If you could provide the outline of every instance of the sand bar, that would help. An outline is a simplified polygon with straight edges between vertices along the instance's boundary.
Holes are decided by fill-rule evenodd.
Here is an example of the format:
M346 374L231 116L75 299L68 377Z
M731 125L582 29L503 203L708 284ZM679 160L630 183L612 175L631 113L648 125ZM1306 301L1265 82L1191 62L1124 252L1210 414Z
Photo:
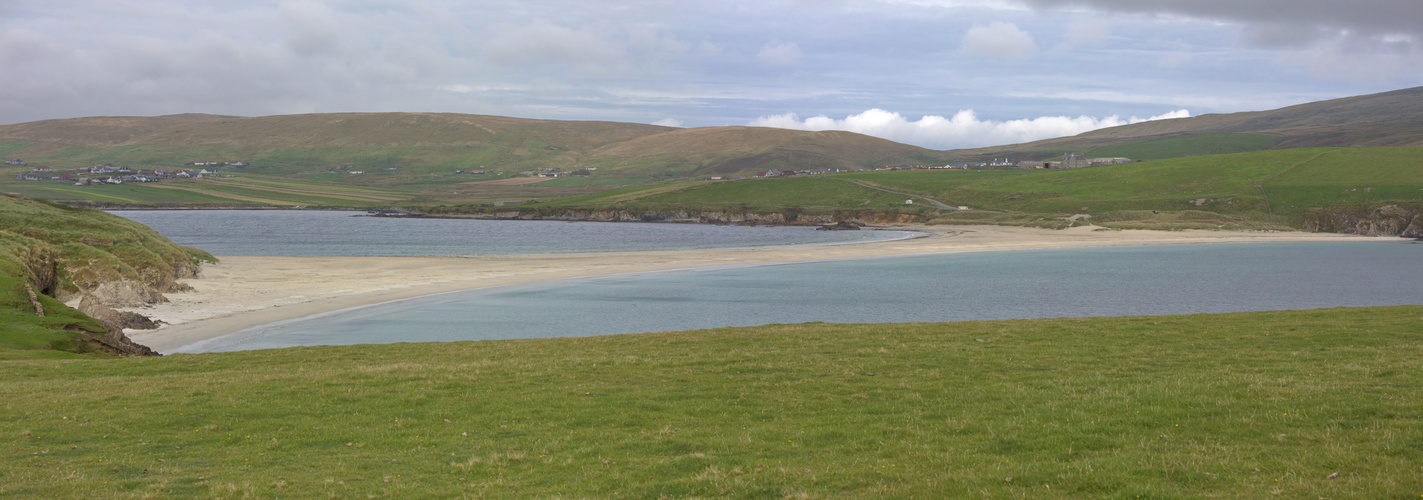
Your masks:
M1091 226L1060 230L996 226L948 226L894 225L886 228L923 231L926 237L905 240L841 245L709 250L406 257L269 257L235 256L220 257L221 263L205 265L197 279L182 280L196 291L166 295L171 302L135 311L169 323L156 331L127 331L134 341L166 353L194 343L265 324L388 301L462 290L571 278L706 267L953 252L1067 247L1244 242L1323 241L1403 241L1398 238L1375 238L1333 234L1285 232L1098 230Z

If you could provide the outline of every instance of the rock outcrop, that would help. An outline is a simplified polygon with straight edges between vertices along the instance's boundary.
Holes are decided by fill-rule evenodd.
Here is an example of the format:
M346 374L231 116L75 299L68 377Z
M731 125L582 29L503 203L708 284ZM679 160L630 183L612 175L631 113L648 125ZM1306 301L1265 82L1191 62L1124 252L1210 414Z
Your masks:
M850 221L841 221L830 225L824 225L817 228L817 230L837 231L842 230L858 230L862 227L860 224Z
M83 296L77 308L81 312L95 319L109 331L120 331L127 329L149 330L158 328L161 324L141 314L125 311L117 311L112 309L93 296Z
M1377 207L1326 207L1311 209L1304 215L1303 226L1305 230L1316 232L1331 232L1372 236L1399 236L1409 238L1423 238L1423 205L1391 204Z

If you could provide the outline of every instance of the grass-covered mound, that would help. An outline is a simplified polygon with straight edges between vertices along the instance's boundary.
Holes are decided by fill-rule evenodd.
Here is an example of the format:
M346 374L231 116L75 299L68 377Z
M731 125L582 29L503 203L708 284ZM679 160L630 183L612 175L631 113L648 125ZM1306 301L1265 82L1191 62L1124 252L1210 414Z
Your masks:
M105 330L92 319L58 302L53 297L68 299L84 293L108 303L143 303L161 299L161 292L174 290L175 279L191 275L202 262L214 260L212 256L199 250L178 245L142 224L100 211L74 208L43 201L0 196L0 358L60 355L52 352L17 352L13 351L44 351L85 352L91 348L82 341L85 334L102 334Z
M897 497L1158 497L1412 498L1423 490L1423 399L1417 396L1423 381L1423 306L1208 315L865 325L806 324L585 338L325 347L113 360L0 362L0 428L0 497L461 497Z

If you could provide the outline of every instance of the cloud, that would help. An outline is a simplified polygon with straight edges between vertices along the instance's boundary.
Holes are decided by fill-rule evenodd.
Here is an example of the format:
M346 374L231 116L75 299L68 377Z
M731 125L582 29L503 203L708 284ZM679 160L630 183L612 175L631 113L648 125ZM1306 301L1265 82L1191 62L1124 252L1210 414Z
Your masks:
M1423 35L1423 3L1415 0L1255 0L1242 1L1209 0L1020 0L1023 4L1040 8L1085 8L1113 13L1186 16L1192 18L1246 24L1248 31L1265 28L1292 34L1295 44L1306 45L1320 38L1331 38L1333 34L1348 33L1352 36L1367 39L1388 35L1402 34ZM1247 36L1246 42L1258 41Z
M669 127L683 128L684 126L683 121L677 119L671 118L666 118L653 122L652 125L664 126Z
M622 50L588 30L576 30L558 26L546 21L540 21L528 25L505 27L498 35L483 46L482 53L489 61L506 66L532 65L549 63L582 66L617 60L622 57Z
M1101 44L1111 33L1114 24L1111 20L1099 18L1087 21L1068 23L1064 40L1056 48L1060 50L1084 46Z
M779 65L788 65L796 63L800 60L802 53L797 44L793 43L788 43L777 40L769 43L762 47L757 56L758 61Z
M995 22L986 26L976 25L968 30L962 42L961 51L966 54L988 57L1005 58L1020 58L1030 56L1036 49L1036 44L1032 36L1022 30L1014 24L1005 22Z
M973 110L961 110L951 118L935 115L922 116L919 120L910 120L898 113L879 109L872 109L840 120L821 115L804 119L793 113L761 117L748 124L755 126L817 131L830 130L848 131L882 138L898 142L939 149L962 148L1019 143L1074 135L1098 129L1154 120L1190 117L1189 111L1183 109L1147 118L1110 116L1106 118L1054 116L1004 121L980 120Z
M335 12L324 4L308 1L284 2L279 6L287 32L287 46L298 55L333 55L339 53L341 42L340 37L341 29Z

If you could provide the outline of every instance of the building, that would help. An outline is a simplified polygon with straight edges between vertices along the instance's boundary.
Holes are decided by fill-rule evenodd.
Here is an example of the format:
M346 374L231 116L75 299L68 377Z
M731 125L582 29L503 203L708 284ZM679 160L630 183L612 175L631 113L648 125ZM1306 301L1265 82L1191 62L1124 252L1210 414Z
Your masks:
M1083 155L1072 153L1066 153L1064 158L1056 168L1069 169L1082 168L1091 166Z

